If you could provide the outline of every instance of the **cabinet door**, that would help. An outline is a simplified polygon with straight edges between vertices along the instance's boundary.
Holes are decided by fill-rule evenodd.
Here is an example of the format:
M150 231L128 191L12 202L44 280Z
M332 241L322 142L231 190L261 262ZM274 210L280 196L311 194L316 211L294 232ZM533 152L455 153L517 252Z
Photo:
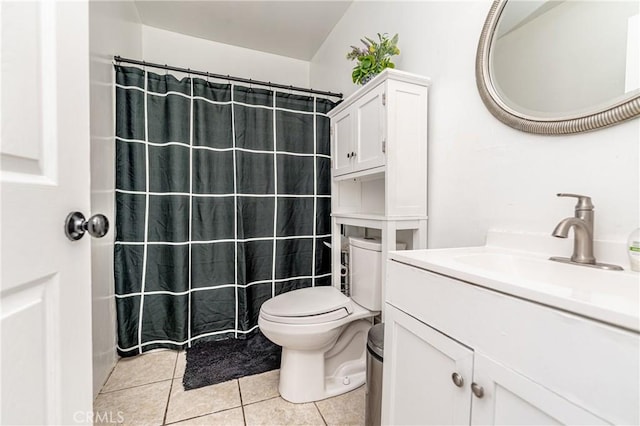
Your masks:
M474 395L472 411L472 424L481 425L546 425L565 424L586 425L609 424L600 418L514 371L509 369L487 357L476 353L474 364L474 382L482 388L484 395L480 398Z
M335 118L332 122L332 132L333 176L340 175L350 172L352 169L351 153L354 152L354 112L353 108L348 108Z
M380 166L385 165L385 156L382 145L385 129L385 107L383 104L383 98L386 86L381 84L365 95L355 103L354 107L357 118L356 127L356 144L354 148L355 155L354 159L354 171L363 170Z
M470 424L471 402L470 384L473 370L473 351L460 343L438 332L392 306L386 304L383 388L382 423L386 425L431 425ZM452 380L452 373L458 373L463 381L458 387Z

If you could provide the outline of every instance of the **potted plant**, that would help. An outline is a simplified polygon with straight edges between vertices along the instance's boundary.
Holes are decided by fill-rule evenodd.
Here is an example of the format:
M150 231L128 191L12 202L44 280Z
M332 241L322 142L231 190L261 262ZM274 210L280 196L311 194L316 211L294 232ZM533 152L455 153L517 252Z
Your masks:
M358 60L357 65L353 68L352 79L354 83L362 85L387 68L395 68L394 62L391 62L391 57L400 53L398 46L397 48L398 36L396 33L391 39L387 33L383 34L377 33L379 41L377 42L367 37L361 40L365 48L359 48L355 46L351 46L352 50L345 56L350 60Z

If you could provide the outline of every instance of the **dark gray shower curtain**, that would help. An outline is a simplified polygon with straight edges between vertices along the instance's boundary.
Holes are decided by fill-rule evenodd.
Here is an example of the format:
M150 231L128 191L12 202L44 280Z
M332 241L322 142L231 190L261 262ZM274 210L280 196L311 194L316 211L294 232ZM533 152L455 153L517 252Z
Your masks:
M196 341L234 337L241 338L256 329L260 305L275 295L295 289L330 284L330 251L322 243L330 240L330 181L329 120L326 114L334 105L330 100L188 78L180 80L169 74L157 74L131 67L116 66L116 237L114 256L119 355L129 356L160 347L181 349Z

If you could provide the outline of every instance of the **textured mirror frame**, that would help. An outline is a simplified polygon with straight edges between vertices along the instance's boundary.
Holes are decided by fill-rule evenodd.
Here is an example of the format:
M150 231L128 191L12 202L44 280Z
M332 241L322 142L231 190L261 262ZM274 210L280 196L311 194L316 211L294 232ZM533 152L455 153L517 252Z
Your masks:
M521 113L506 105L499 96L492 82L489 67L489 56L492 40L500 15L508 0L498 0L493 2L482 30L478 46L476 60L476 82L480 96L485 105L496 118L505 124L516 129L530 133L553 135L558 135L580 133L610 126L640 116L640 94L631 95L627 98L585 114L580 114L557 118L540 118Z

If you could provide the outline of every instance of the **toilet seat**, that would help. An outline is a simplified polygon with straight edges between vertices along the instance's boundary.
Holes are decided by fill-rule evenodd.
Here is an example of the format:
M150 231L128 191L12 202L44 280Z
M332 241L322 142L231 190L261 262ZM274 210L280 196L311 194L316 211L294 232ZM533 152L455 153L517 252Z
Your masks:
M344 318L353 312L353 307L351 299L347 297L335 288L331 286L323 286L300 289L279 295L263 303L260 314L263 318L269 321L286 324L316 324L334 321Z
M315 315L294 317L288 317L272 315L263 312L259 315L264 319L276 323L295 325L310 325L336 321L348 316L349 314L343 307L341 309L327 313Z

